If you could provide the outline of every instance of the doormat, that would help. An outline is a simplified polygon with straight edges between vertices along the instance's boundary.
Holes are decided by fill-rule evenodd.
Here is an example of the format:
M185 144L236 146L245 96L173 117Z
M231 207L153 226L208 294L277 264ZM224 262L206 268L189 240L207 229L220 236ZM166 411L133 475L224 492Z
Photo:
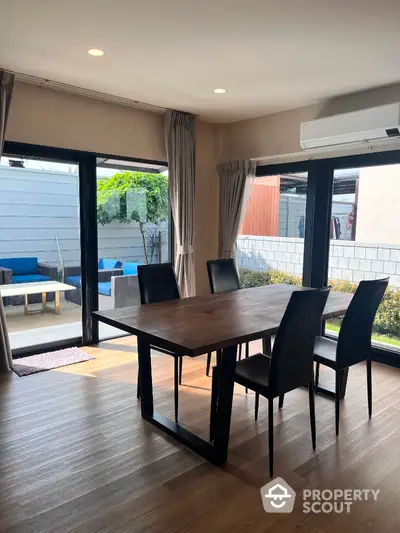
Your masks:
M75 347L54 351L42 353L37 355L16 359L13 363L12 370L20 377L29 375L40 372L62 367L70 365L95 359L95 357L90 355L79 348Z

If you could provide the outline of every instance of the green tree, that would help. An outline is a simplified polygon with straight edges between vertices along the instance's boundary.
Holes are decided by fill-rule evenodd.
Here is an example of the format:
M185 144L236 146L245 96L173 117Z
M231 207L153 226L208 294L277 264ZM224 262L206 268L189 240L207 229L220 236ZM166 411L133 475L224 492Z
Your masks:
M97 221L104 226L114 220L124 223L138 222L142 237L145 260L148 264L148 256L145 227L145 223L152 223L158 226L168 219L168 177L162 174L126 171L116 174L109 179L99 180L97 184Z

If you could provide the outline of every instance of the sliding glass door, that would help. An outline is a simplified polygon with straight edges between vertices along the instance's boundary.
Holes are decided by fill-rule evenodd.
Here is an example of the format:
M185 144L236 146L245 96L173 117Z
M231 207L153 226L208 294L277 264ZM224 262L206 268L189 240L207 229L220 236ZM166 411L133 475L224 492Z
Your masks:
M257 176L252 186L250 197L237 240L237 262L243 287L251 287L263 285L280 283L298 285L302 285L303 269L305 224L306 220L307 186L308 172L293 172L274 175L263 175Z
M400 351L400 220L398 215L400 202L400 162L399 164L340 169L334 170L331 220L330 229L329 282L333 289L353 293L361 280L370 280L390 277L389 286L375 319L372 338L374 346ZM326 332L337 336L341 323L341 318L326 322Z
M137 280L137 265L170 261L169 236L169 212L168 172L166 165L102 158L97 158L97 222L98 244L98 307L101 310L140 304ZM99 340L127 334L103 323L99 323Z
M80 260L79 176L77 162L58 162L6 154L0 162L0 292L3 299L11 346L14 352L50 343L55 344L82 337L82 313L76 295L79 289L76 282L68 284L66 278L70 269L79 268Z
M389 286L375 319L372 339L374 360L400 366L400 225L398 219L398 206L400 202L400 151L384 152L257 167L257 176L292 176L296 172L297 178L307 176L307 202L304 231L303 284L312 287L331 285L334 290L353 293L361 280L377 279L390 276ZM246 249L244 234L238 238L239 267L253 267L250 277L258 283L263 264L267 262L271 273L275 268L281 271L290 258L288 250L282 249L282 257L278 246L273 257L266 254L264 241L269 239L257 237L257 241ZM327 321L325 327L325 335L337 336L340 329L341 318ZM274 204L269 200L263 202L265 216L273 216ZM275 220L274 232L281 238L280 228ZM279 259L286 259L280 264L276 262L276 251ZM249 224L245 228L241 233L249 233ZM270 275L263 280L268 282Z
M0 292L5 308L13 356L17 357L73 345L97 343L99 339L120 336L123 332L99 324L93 314L94 311L139 303L137 288L137 264L171 261L171 232L167 164L159 162L123 160L84 152L16 143L6 142L0 165Z

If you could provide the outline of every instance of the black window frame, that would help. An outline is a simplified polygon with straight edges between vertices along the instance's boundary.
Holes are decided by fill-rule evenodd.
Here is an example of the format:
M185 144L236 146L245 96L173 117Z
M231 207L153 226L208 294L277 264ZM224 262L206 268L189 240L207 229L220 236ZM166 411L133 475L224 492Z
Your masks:
M97 194L97 158L102 158L168 167L167 162L162 161L100 153L9 141L4 141L3 156L16 156L20 158L45 159L46 161L77 164L79 169L79 198L80 220L80 243L82 290L82 337L75 337L70 339L51 342L12 350L13 358L24 357L61 348L95 344L99 342L98 320L94 318L93 314L98 308L98 269ZM168 233L170 261L173 261L174 247L174 227L172 221L172 214L170 209Z
M333 193L333 187L334 171L338 169L357 168L400 164L400 150L386 151L328 158L312 159L295 162L257 166L256 177L303 172L308 172L303 267L303 285L318 288L326 286L328 281L329 252L330 240L330 223ZM375 361L400 368L400 352L388 348L373 346L373 357Z

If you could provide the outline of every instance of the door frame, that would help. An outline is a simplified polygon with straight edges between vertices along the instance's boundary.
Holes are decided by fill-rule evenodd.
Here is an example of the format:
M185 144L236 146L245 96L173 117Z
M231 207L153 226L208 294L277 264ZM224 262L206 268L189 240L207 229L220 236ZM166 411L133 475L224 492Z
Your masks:
M13 358L23 357L61 348L95 344L99 342L98 321L94 319L92 313L98 309L98 273L97 269L98 261L97 203L97 158L103 158L168 167L167 162L162 161L100 153L53 147L9 141L5 141L3 151L4 157L15 156L20 158L41 159L52 162L71 163L78 165L79 171L79 201L80 223L80 252L82 287L82 336L65 340L55 341L38 345L12 350ZM169 233L169 249L170 259L172 262L174 235L172 218L170 215Z

